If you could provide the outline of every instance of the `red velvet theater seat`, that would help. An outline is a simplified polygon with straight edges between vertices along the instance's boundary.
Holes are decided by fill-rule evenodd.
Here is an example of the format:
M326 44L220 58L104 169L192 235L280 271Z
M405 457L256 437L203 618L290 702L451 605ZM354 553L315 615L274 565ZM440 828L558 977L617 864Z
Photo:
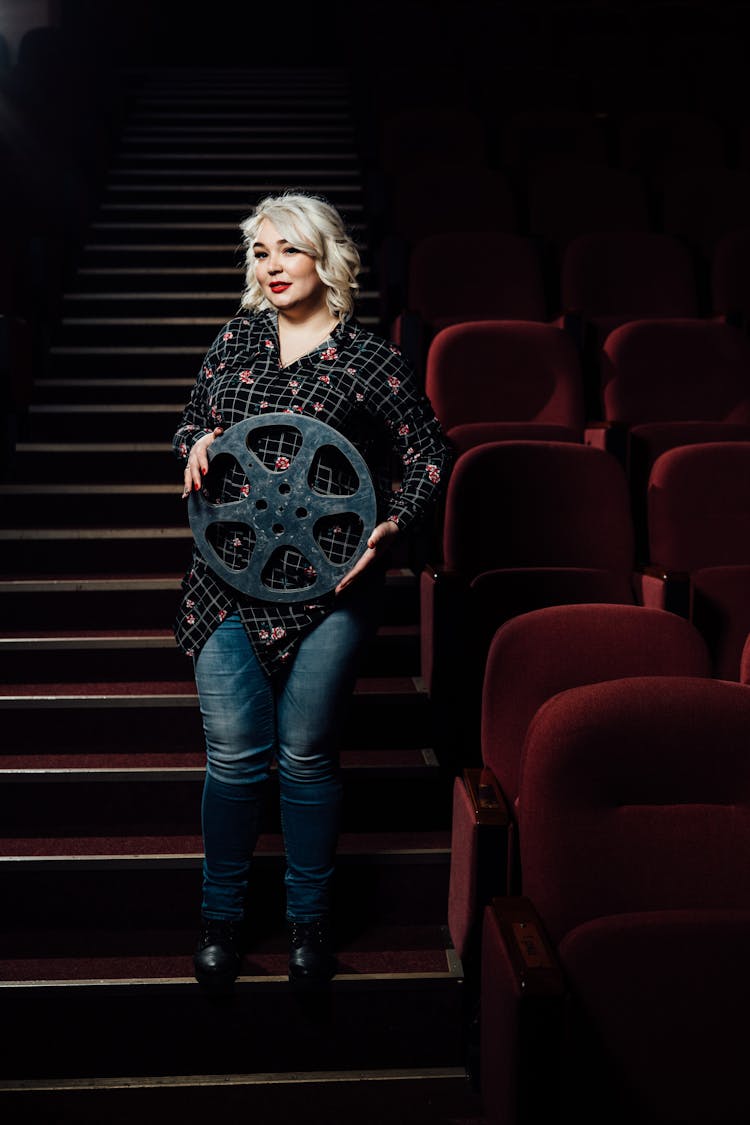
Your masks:
M699 255L703 265L708 265L721 238L731 231L744 227L748 220L747 200L750 195L750 173L725 167L681 169L666 176L661 189L660 202L664 232L678 238ZM714 311L719 312L726 311L721 306L714 303Z
M459 451L492 440L531 439L582 441L584 423L582 381L579 358L569 335L552 325L505 320L462 323L441 329L428 346L425 389L449 439Z
M556 694L537 713L526 737L518 791L523 898L496 899L484 915L481 1000L481 1082L485 1111L491 1125L533 1120L711 1122L748 1120L750 1097L746 1081L747 1005L750 1000L750 967L746 955L750 924L750 756L747 752L750 694L745 687L704 677L628 677Z
M624 113L617 124L618 166L648 176L651 183L661 181L664 175L677 169L722 167L726 164L725 137L722 125L710 115L693 111L661 110L650 109Z
M530 176L527 190L528 196L529 229L533 235L543 239L553 247L557 254L561 253L572 239L581 235L601 231L648 231L651 226L644 180L638 175L620 168L611 168L606 165L572 162L556 167L552 176L546 170Z
M750 565L750 441L723 441L681 446L661 454L654 462L648 484L648 565L643 573L640 598L645 604L670 608L687 615L689 611L689 577L700 571L703 585L707 580L706 569Z
M710 662L703 636L684 619L668 612L629 605L607 604L579 604L542 608L511 618L496 631L489 649L483 683L481 741L482 767L467 769L454 785L449 911L449 927L455 947L466 962L474 959L483 909L493 895L518 892L519 886L516 810L521 753L528 728L540 706L557 693L573 687L633 675L710 675Z
M518 204L507 174L496 168L475 167L471 174L471 208L456 207L456 201L466 193L466 171L464 166L445 164L437 168L429 164L413 168L401 168L383 184L384 207L373 232L378 262L383 321L390 324L406 305L410 255L417 243L429 236L462 231L493 231L518 234L519 230Z
M711 655L713 676L729 680L740 680L743 648L750 630L750 564L699 568L690 574L690 619L704 637Z
M551 172L561 163L577 160L587 163L608 164L606 138L601 123L591 111L566 109L532 109L513 112L502 119L500 130L501 165L517 172L530 174L545 169Z
M601 232L582 235L572 240L567 246L562 259L560 277L561 309L568 322L576 318L586 338L583 342L589 347L599 347L612 329L630 320L652 317L694 317L698 315L698 300L695 270L689 251L680 241L668 235L654 232Z
M476 229L470 232L454 231L427 236L415 245L409 258L406 306L398 315L391 329L391 336L413 359L419 369L423 370L428 346L435 333L447 325L470 321L506 319L536 321L547 321L547 305L541 262L536 248L531 239L525 236L490 230ZM467 263L456 270L456 262ZM477 263L477 256L481 256L482 266Z
M436 737L467 766L477 761L482 679L487 648L497 627L513 616L542 606L586 602L634 603L632 529L625 472L612 455L582 444L540 441L500 441L474 447L457 457L446 491L441 564L425 566L420 579L421 601L422 675L436 711Z
M604 428L588 434L625 458L638 532L644 538L648 475L656 457L670 448L691 443L727 440L750 440L750 341L738 328L726 323L704 319L669 318L632 321L613 330L603 344L600 363Z

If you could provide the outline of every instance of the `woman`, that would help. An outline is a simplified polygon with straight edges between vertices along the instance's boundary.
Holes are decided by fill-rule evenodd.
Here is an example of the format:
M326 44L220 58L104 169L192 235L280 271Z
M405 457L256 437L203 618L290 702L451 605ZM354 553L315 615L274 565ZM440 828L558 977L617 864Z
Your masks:
M203 985L225 987L237 977L241 957L240 936L251 857L258 837L263 792L274 755L277 761L285 852L290 981L327 981L336 972L328 919L341 796L336 747L340 717L353 688L357 657L376 629L388 546L436 503L450 458L442 432L407 363L393 345L361 328L352 315L361 261L336 209L314 196L288 193L263 199L242 226L247 258L243 311L221 330L206 356L174 439L175 454L185 462L183 498L202 487L211 444L230 426L250 416L282 412L310 415L333 427L357 447L374 470L379 514L363 555L329 595L306 600L301 577L306 561L291 547L275 560L270 579L284 589L301 589L298 601L260 601L238 592L215 575L196 549L186 578L175 630L178 644L193 660L206 742L207 764L202 806L204 850L202 927L194 957L196 977ZM223 559L247 561L248 535L230 527L212 544ZM270 469L287 453L272 432L254 451ZM247 479L236 469L220 481L223 501L239 499ZM393 492L387 447L399 453L403 466L402 489ZM330 482L338 467L322 465L321 476Z

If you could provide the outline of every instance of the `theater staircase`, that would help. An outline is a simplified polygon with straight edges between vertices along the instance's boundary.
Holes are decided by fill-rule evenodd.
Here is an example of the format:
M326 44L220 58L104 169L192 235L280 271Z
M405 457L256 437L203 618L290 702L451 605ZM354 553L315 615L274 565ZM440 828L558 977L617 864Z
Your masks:
M198 927L201 850L199 807L204 760L191 663L175 648L171 627L192 542L170 439L202 358L219 327L236 312L242 278L238 223L262 194L292 186L320 191L342 208L361 240L367 266L367 229L355 128L344 78L333 71L275 73L271 100L267 76L245 71L130 71L122 77L128 113L42 372L38 372L28 422L2 485L1 619L0 898L3 904L0 995L5 1044L0 1063L0 1118L6 1123L200 1121L209 1113L234 1110L251 1122L478 1122L479 1107L465 1068L462 969L446 934L451 779L431 751L430 708L419 681L418 585L407 555L392 558L385 618L357 685L344 740L345 814L336 887L336 920L341 970L327 993L300 996L287 985L279 803L272 796L253 874L251 940L235 993L223 999L204 996L193 980L191 957ZM359 318L379 330L376 285L365 271Z

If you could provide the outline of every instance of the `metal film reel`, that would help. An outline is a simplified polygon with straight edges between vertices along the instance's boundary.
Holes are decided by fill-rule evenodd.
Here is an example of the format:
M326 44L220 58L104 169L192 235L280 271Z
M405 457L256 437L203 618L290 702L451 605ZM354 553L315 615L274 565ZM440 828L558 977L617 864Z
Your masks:
M217 576L241 592L264 601L289 603L328 594L363 554L377 515L376 493L365 461L351 442L327 424L309 416L275 413L249 418L232 426L208 447L209 469L201 489L190 493L188 512L191 530L200 553ZM242 499L224 503L212 499L212 476L219 468L245 476ZM293 557L298 563L292 570L300 577L297 583L276 581L281 559ZM223 558L214 545L222 539L243 546L234 558L224 545ZM328 484L329 491L321 490L321 482Z

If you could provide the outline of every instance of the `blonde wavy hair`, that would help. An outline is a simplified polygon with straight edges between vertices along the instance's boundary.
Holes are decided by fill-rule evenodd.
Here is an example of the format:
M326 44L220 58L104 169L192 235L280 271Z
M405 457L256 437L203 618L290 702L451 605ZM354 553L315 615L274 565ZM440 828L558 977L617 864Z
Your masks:
M241 298L241 307L256 311L271 308L256 279L253 247L261 224L266 219L271 221L284 239L297 249L313 258L318 275L327 289L326 299L330 314L342 321L352 314L359 285L356 279L361 267L360 255L337 210L329 203L318 197L301 193L287 192L280 195L264 197L256 206L252 214L240 224L245 250L246 271L245 288Z

